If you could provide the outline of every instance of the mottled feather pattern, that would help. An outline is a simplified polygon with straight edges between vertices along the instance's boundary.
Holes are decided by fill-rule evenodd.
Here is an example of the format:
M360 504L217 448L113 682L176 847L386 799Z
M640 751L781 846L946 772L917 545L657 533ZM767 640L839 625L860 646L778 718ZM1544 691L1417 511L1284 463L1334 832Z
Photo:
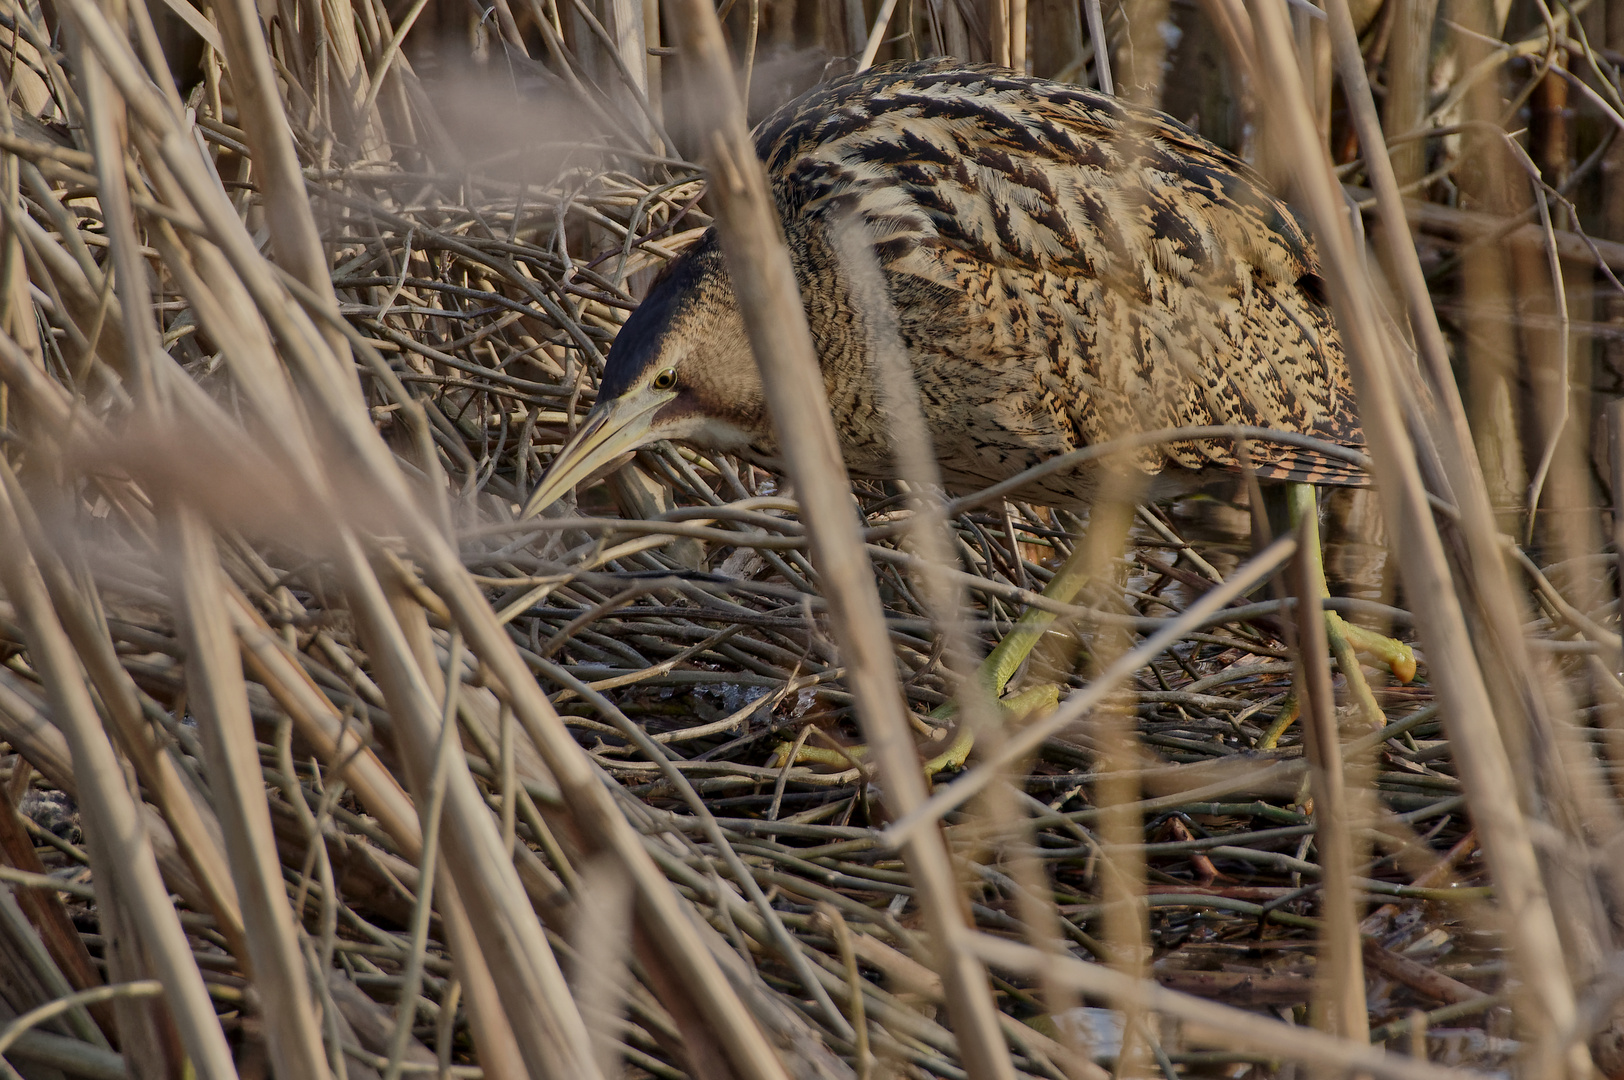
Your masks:
M796 263L849 462L858 475L886 476L892 468L886 421L868 362L868 299L847 295L831 231L855 216L876 251L946 477L955 488L983 486L1065 451L1127 433L1169 427L1235 423L1303 432L1346 445L1362 445L1348 373L1311 243L1291 213L1247 166L1165 116L1086 90L995 69L938 62L884 65L816 88L768 119L756 132ZM1193 440L1143 450L1134 464L1167 480L1238 465L1230 440ZM1346 464L1307 451L1256 442L1248 450L1261 476L1332 484L1364 481ZM1087 498L1088 475L1052 476L1041 489L1059 502Z

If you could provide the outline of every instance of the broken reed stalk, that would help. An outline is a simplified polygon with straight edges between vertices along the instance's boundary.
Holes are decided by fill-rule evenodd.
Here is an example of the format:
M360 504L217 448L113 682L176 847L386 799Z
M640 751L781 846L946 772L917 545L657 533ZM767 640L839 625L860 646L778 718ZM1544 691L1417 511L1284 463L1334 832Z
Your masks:
M826 399L801 300L765 177L746 127L725 44L713 10L704 0L684 0L676 8L679 40L701 90L692 97L710 110L705 140L718 226L778 436L804 514L824 589L831 599L832 624L858 705L861 725L880 774L893 813L906 814L924 801L926 792L884 626L884 615L849 504L849 487L828 407L806 406ZM927 920L935 966L942 979L967 1073L975 1080L1013 1079L1014 1071L982 965L957 944L966 931L955 876L943 838L932 828L912 837L902 846Z

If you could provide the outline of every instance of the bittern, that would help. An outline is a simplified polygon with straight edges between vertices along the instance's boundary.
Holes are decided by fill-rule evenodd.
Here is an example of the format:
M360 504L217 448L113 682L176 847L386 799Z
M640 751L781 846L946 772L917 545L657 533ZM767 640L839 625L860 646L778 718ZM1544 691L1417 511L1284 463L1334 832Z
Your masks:
M1135 432L1212 425L1240 425L1306 434L1347 448L1363 445L1348 370L1311 241L1291 211L1247 165L1161 113L1094 92L987 66L934 61L880 66L821 85L776 111L755 132L791 255L848 469L859 478L894 478L897 470L874 341L879 303L895 314L882 322L904 345L944 483L954 493L984 488L1060 454ZM714 228L669 265L614 340L594 408L557 456L524 510L535 514L584 479L655 440L673 439L771 462L778 450L740 309ZM1242 467L1235 441L1223 438L1191 438L1144 446L1130 455L1153 496L1188 491ZM1339 458L1297 446L1249 440L1246 461L1260 479L1314 485L1362 484L1363 474ZM860 295L835 232L856 222L885 280L885 296ZM1062 505L1088 502L1098 474L1082 466L1048 475L1026 492L1035 500ZM1005 651L991 689L1000 693L1017 661ZM1339 648L1339 661L1351 682L1359 667Z

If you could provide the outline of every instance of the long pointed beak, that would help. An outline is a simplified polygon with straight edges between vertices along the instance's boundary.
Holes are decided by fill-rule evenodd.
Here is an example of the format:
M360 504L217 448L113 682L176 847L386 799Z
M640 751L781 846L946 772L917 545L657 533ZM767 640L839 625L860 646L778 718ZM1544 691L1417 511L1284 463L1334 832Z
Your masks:
M541 482L525 505L520 519L535 515L552 504L578 484L623 455L656 440L659 436L651 433L655 412L675 395L645 390L605 403L600 403L590 412L585 423L559 451Z

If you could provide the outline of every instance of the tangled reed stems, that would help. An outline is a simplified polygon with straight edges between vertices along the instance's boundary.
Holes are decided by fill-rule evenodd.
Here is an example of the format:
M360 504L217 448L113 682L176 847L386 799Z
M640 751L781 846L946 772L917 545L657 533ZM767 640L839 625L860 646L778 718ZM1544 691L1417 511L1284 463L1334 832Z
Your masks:
M520 91L410 47L423 5L146 7L63 0L52 10L10 2L0 23L9 104L0 127L0 959L0 1058L7 1075L664 1077L1103 1076L1103 1069L1238 1077L1306 1066L1416 1080L1493 1067L1539 1076L1620 1070L1616 761L1623 699L1608 465L1587 447L1608 410L1587 382L1606 367L1624 223L1582 202L1623 121L1615 59L1580 6L1438 32L1449 66L1394 27L1436 22L1419 0L1396 0L1364 28L1339 0L1327 6L1335 63L1306 15L1292 44L1282 7L1211 0L1196 13L1152 4L821 5L816 31L768 11L772 32L847 58L942 52L1019 64L1157 100L1163 20L1197 27L1267 119L1258 153L1299 195L1335 268L1337 303L1371 332L1354 345L1374 476L1398 548L1376 588L1327 602L1355 618L1419 633L1426 678L1376 690L1389 726L1311 748L1271 724L1292 682L1294 600L1240 595L1284 561L1284 546L1254 556L1214 503L1138 508L1130 542L1080 604L1038 595L1084 522L1006 493L947 504L943 567L913 532L922 515L906 486L859 485L864 532L840 541L871 567L884 613L854 625L856 579L829 578L826 521L846 512L842 477L794 476L670 445L644 451L562 516L516 521L515 509L592 401L607 347L654 272L718 218L748 232L693 164L711 121L666 84L732 89L701 58L720 41L708 7L682 4L638 19L618 4L494 6L474 31ZM956 633L989 645L1029 603L1055 609L1086 657L1040 651L1024 678L1068 697L1031 752L985 755L908 802L906 757L870 765L845 749L877 712L915 726L925 751L950 733L923 714L955 701L965 670L936 598L943 584L967 597ZM758 47L764 10L753 2L721 15L756 99L780 100L794 66ZM1373 291L1318 145L1326 133L1379 238L1392 293ZM1560 142L1558 88L1605 134ZM1504 134L1524 98L1547 110L1527 148ZM779 742L820 750L829 765L774 765ZM1447 178L1468 191L1464 206L1414 200ZM1352 123L1328 125L1333 67ZM1326 771L1345 773L1349 798L1328 812ZM864 669L898 685L894 700L862 690ZM1365 67L1387 78L1378 119ZM1211 97L1205 123L1247 103Z

